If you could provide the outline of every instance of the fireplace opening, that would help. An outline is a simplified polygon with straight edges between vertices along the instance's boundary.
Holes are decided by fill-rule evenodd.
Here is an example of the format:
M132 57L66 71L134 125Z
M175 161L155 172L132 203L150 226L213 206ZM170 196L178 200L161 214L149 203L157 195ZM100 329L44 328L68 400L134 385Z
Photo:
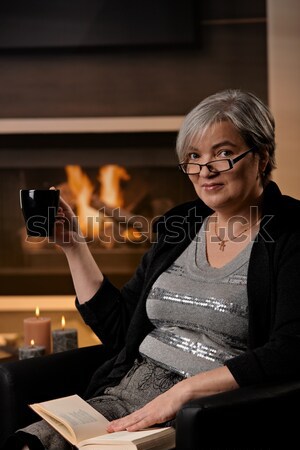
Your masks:
M193 187L186 177L178 171L176 164L166 164L165 157L166 153L158 150L158 154L146 162L140 157L134 161L127 156L117 162L111 151L91 164L91 158L86 154L81 159L71 158L63 164L58 162L38 167L9 167L0 168L1 198L0 249L2 257L0 263L1 295L60 295L73 294L74 290L66 259L62 251L53 243L41 239L27 238L24 223L19 204L19 189L56 187L61 190L61 195L72 207L79 220L83 234L99 267L119 287L132 276L142 256L149 247L153 239L152 226L154 220L176 204L195 198ZM174 152L172 147L169 152ZM84 164L85 158L88 163Z

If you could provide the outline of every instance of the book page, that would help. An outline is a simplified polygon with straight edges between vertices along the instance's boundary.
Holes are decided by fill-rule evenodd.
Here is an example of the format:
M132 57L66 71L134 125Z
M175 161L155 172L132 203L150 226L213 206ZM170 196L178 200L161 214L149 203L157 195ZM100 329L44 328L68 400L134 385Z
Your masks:
M106 433L106 428L109 422L104 416L97 411L80 397L76 394L71 396L65 397L36 404L30 405L32 409L36 412L66 438L71 443L76 445L82 440Z
M77 441L76 436L74 431L69 425L69 424L64 423L59 420L54 416L52 414L41 409L38 404L32 404L30 405L29 405L40 417L46 421L57 431L66 439L73 445L77 444Z
M113 448L118 448L113 446L119 446L123 449L132 448L149 448L153 447L154 443L159 447L160 440L165 444L168 442L174 445L175 441L175 430L170 427L166 428L155 428L132 432L124 431L116 432L103 435L89 439L80 442L80 449L93 444L102 448L100 444L107 446L109 445ZM172 448L172 446L160 447L163 448ZM139 447L143 442L146 445ZM132 442L134 446L130 445Z

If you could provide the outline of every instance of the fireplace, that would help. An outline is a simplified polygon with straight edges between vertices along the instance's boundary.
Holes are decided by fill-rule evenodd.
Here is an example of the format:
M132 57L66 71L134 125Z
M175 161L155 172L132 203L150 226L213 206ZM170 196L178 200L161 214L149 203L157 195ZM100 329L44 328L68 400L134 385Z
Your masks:
M101 269L118 286L122 285L133 273L140 259L155 238L151 230L151 225L155 219L175 204L189 200L195 196L191 183L178 171L175 150L176 131L132 132L112 133L34 133L2 136L0 175L1 194L0 247L1 256L0 267L1 295L72 295L74 291L65 256L53 243L37 239L33 242L28 242L19 205L19 188L48 188L53 185L60 189L62 195L72 206L81 221L81 226L90 248Z

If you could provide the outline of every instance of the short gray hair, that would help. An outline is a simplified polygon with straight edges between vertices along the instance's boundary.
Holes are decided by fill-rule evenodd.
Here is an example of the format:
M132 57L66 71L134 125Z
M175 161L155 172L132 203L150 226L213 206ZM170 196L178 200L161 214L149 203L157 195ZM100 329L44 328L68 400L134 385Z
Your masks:
M243 139L250 148L255 146L257 154L261 156L266 149L270 158L264 173L266 181L269 178L272 171L276 166L275 159L275 124L273 116L268 107L257 97L253 93L245 92L240 90L228 89L209 96L199 103L185 118L179 132L177 137L176 150L180 162L184 161L187 157L188 149L194 139L200 136L213 124L224 121L231 121Z

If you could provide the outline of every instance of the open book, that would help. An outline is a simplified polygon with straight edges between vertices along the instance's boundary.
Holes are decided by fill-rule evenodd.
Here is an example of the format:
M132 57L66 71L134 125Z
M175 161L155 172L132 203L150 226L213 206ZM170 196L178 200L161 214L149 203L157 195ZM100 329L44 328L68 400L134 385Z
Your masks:
M109 422L105 417L77 395L73 395L44 402L29 405L33 410L45 420L68 441L79 449L94 450L132 450L136 449L149 450L167 450L175 447L175 431L172 427L162 428L150 428L145 430L133 432L124 431L111 433L107 433L106 428Z

